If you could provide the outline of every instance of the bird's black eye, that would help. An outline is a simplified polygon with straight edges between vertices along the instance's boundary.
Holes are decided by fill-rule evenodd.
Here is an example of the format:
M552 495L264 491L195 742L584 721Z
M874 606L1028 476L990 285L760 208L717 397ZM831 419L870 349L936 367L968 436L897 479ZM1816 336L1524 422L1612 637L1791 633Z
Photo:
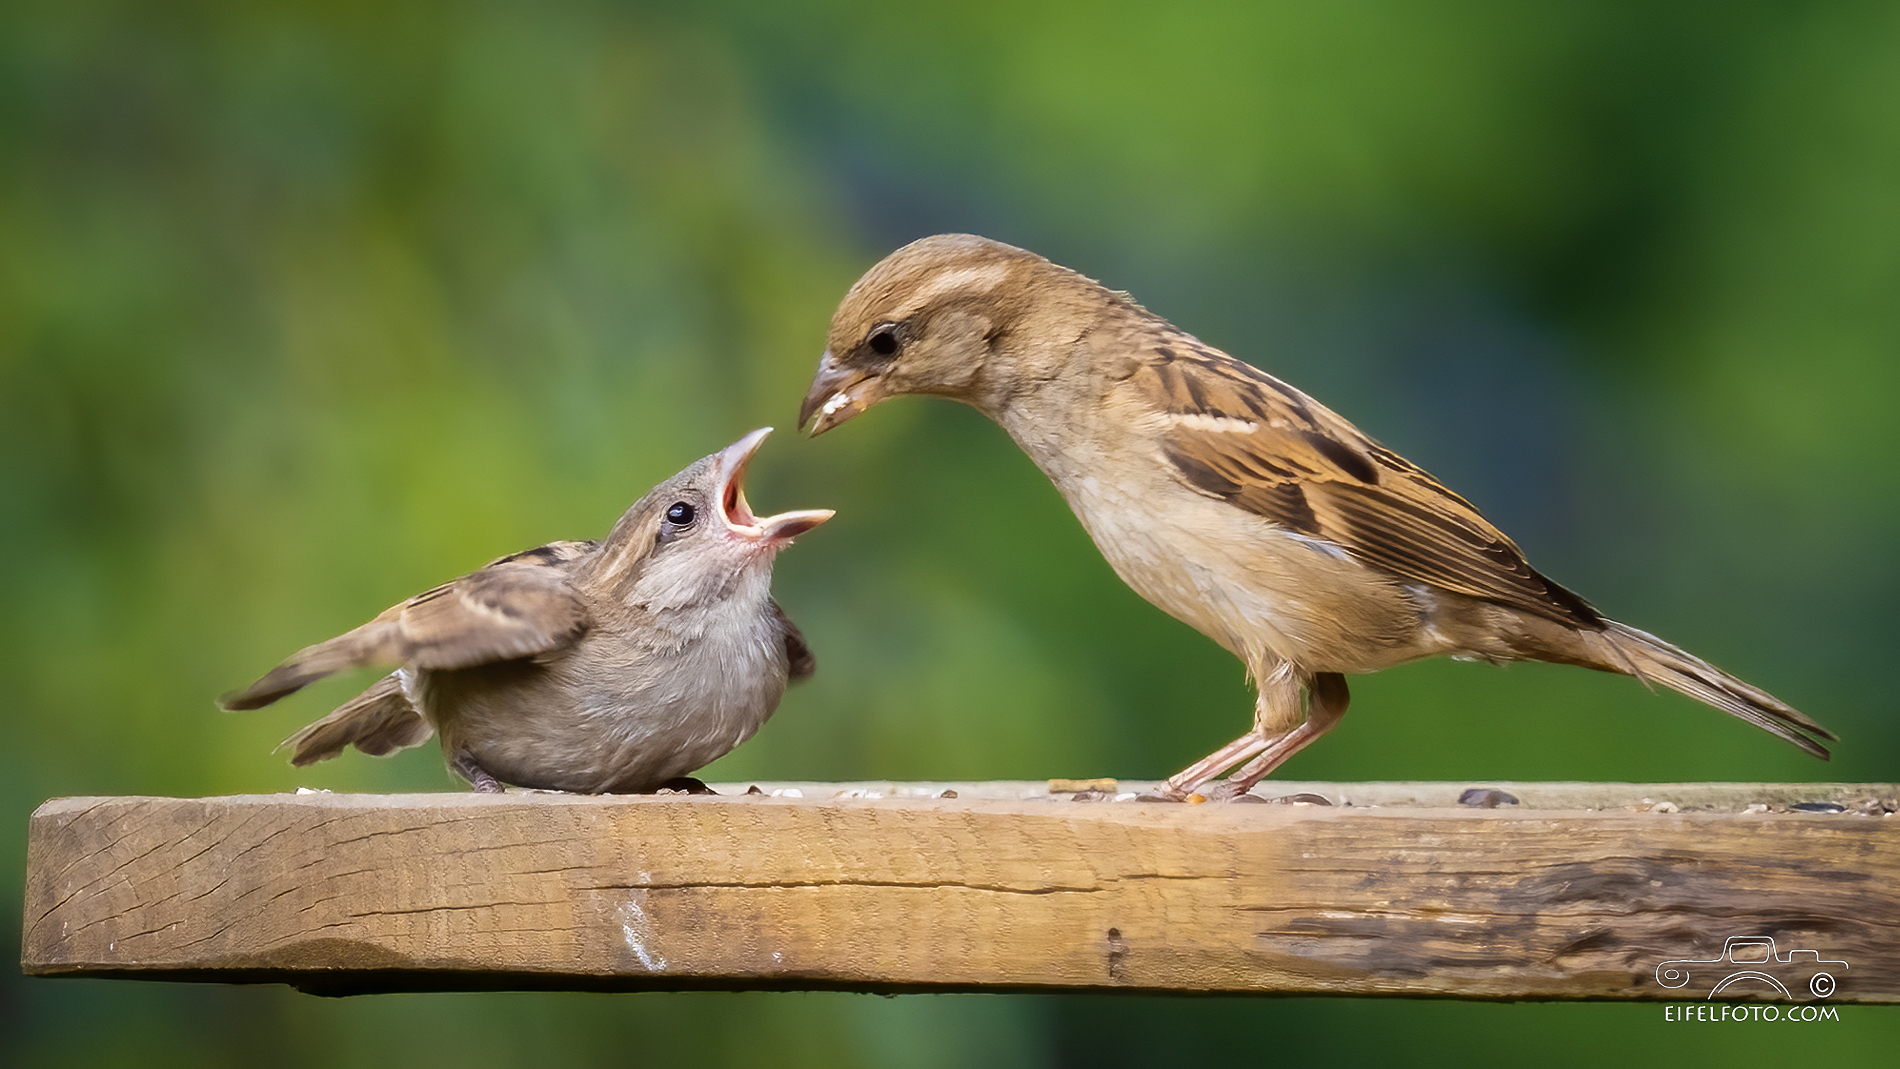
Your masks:
M693 506L687 502L681 501L671 505L665 514L667 522L678 527L690 526L696 518L696 512Z
M882 356L889 356L894 354L900 345L894 328L887 326L876 329L869 337L868 344L875 353Z

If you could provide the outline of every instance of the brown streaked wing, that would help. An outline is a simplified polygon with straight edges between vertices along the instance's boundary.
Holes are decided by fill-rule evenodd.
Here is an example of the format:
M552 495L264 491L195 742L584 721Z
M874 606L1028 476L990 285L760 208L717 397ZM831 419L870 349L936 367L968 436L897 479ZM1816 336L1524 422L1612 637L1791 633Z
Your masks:
M497 560L480 571L414 596L345 634L301 650L246 689L220 697L220 705L227 710L257 709L336 672L369 665L415 664L424 668L452 669L547 652L575 639L589 624L588 611L564 579L571 564L596 547L590 542L558 542Z
M1603 618L1582 599L1534 571L1511 540L1482 517L1470 503L1409 462L1367 438L1343 418L1278 379L1177 332L1151 354L1132 380L1158 410L1179 416L1199 415L1253 423L1252 430L1179 424L1164 437L1163 452L1184 483L1299 533L1336 544L1363 562L1398 577L1517 608L1570 626L1601 628Z
M404 662L428 669L457 669L548 652L574 641L592 621L583 601L567 582L567 565L587 549L586 543L557 543L507 557L474 573L412 598L401 607L397 620Z

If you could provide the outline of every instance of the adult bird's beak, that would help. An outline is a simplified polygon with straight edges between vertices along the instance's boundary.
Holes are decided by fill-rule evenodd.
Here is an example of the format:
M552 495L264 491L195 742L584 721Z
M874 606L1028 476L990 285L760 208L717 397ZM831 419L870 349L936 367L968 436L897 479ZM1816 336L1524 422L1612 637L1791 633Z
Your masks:
M782 513L760 519L753 514L744 496L743 480L751 459L773 428L765 427L750 433L718 454L717 465L720 472L717 489L721 517L730 536L777 547L827 521L835 514L833 510L801 510Z
M809 391L801 404L799 415L799 426L810 424L809 434L814 437L848 420L870 406L877 398L869 397L871 377L865 372L841 366L827 349L823 355Z

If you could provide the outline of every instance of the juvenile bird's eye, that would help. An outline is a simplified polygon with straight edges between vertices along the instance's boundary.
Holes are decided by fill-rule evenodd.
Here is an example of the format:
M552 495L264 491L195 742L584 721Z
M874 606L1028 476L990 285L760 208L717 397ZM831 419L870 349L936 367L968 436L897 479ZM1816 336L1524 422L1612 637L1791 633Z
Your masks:
M683 527L691 525L696 517L696 511L692 505L683 501L672 504L666 512L665 517L668 522L676 526Z
M889 356L895 353L898 347L898 341L895 331L889 327L881 327L871 334L868 340L869 347L878 355Z

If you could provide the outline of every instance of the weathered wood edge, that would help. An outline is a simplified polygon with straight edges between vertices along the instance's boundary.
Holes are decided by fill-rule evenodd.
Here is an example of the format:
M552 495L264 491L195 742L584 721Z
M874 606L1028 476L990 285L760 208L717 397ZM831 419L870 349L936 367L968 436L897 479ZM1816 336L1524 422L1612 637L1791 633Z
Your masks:
M1406 808L1457 808L1466 792L1493 790L1515 797L1517 809L1648 811L1659 803L1685 810L1740 813L1755 805L1784 810L1790 804L1839 804L1851 809L1880 807L1891 813L1900 801L1900 783L1788 783L1706 782L1660 783L1578 781L1299 781L1274 779L1259 784L1252 793L1260 801L1291 801L1312 794L1336 806ZM1074 788L1099 784L1104 788L1089 793L1131 801L1162 786L1159 780L1077 780L933 781L752 781L710 784L719 794L736 795L755 788L771 796L791 791L804 798L935 798L950 790L952 797L1058 803L1074 801Z
M729 988L927 991L1079 990L1184 993L1344 994L1509 999L1677 999L1629 968L1650 946L1720 938L1723 924L1804 940L1845 937L1863 959L1831 1002L1900 1001L1900 821L1856 814L1736 814L1748 805L1830 801L1861 806L1900 794L1893 785L1489 784L1526 799L1587 800L1612 808L1585 810L1404 808L1404 799L1454 797L1466 784L1281 784L1275 789L1362 800L1359 807L1082 805L1050 799L1045 784L798 784L806 798L628 798L292 795L199 799L76 799L51 801L33 816L22 964L31 975L286 983L318 993L513 988L608 990ZM500 914L521 903L446 902L469 887L400 849L366 870L351 849L429 827L387 828L341 845L293 822L261 836L240 830L274 813L338 812L375 821L429 814L506 829L579 815L536 841L516 843L508 875L621 871L604 884L579 888L646 902L656 931L671 917L755 934L773 922L814 960L776 971L713 939L658 969L626 957L580 961L496 943L494 932L460 931L471 941L419 969L403 950L443 950L439 933L384 929L351 940L259 939L256 927L231 932L220 888L244 874L247 853L274 899L310 897L324 928L363 923L344 907L409 893L398 912ZM937 894L898 908L897 925L867 947L873 958L912 926L955 933L990 909L1005 929L1065 926L1075 911L1041 908L1068 894L1109 920L1101 972L1043 966L1035 953L959 965L922 976L900 955L880 963L825 952L832 925L878 919L880 885L888 897L934 887ZM1497 914L1526 934L1569 925L1567 956L1622 947L1622 980L1575 982L1603 965L1557 967L1506 951L1450 950L1436 975L1423 959L1335 952L1341 947L1429 945L1457 907L1499 904L1540 887L1546 916ZM220 948L214 960L142 959L138 950L65 954L48 925L84 906L111 908L83 922L137 943L189 924ZM864 857L834 856L823 874L793 858L720 856L713 831L769 855L774 844L850 853L859 837L874 839ZM888 856L894 844L934 847L921 862L939 882L836 878L918 860ZM977 909L932 903L979 887L973 865L1004 890ZM160 835L123 859L112 851L196 807L183 836ZM993 858L990 838L1029 819L1041 834ZM814 919L757 902L790 890L814 895ZM1501 832L1447 851L1425 840L1489 827ZM548 850L571 852L578 841L590 856L572 869L543 868ZM164 909L186 889L211 906L197 916ZM1346 871L1393 885L1371 896L1340 881ZM408 863L418 880L394 890L381 876ZM1131 853L1155 872L1115 871L1115 853ZM277 865L288 849L306 876L273 878ZM1287 860L1316 854L1348 854L1310 871ZM627 829L673 833L642 837L629 867ZM1055 938L1051 953L1076 957L1075 939ZM1182 960L1150 970L1131 965L1172 955ZM1534 824L1540 847L1512 848ZM1235 914L1278 921L1234 927ZM969 837L971 814L981 815L985 834ZM1050 872L1080 865L1067 886ZM679 870L656 882L654 861ZM1682 812L1640 812L1656 801ZM958 799L916 798L957 789Z

